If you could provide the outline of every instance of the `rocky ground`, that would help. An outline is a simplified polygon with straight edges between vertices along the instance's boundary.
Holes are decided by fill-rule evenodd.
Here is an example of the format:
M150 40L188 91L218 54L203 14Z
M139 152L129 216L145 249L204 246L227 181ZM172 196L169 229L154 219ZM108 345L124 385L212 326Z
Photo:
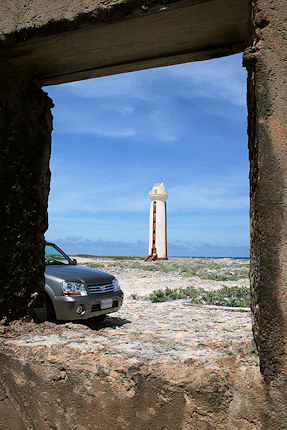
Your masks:
M57 324L46 323L38 326L33 324L29 327L32 331L25 335L25 325L6 329L6 336L20 336L17 342L24 345L26 341L31 345L49 344L55 342L67 345L77 339L78 347L84 350L101 350L111 354L121 353L131 362L172 358L180 360L195 359L206 362L219 357L234 355L253 350L252 341L251 318L249 309L194 305L187 299L175 300L159 303L152 303L149 299L149 294L155 290L169 288L185 288L189 286L201 287L207 290L215 290L226 286L246 286L249 282L248 278L225 280L204 279L198 276L186 276L182 269L195 263L193 259L170 258L170 260L154 263L149 263L149 267L158 270L146 270L147 266L140 260L114 260L107 258L76 257L79 264L93 263L102 270L107 271L117 276L125 295L123 307L117 313L109 315L103 323L96 323L92 321ZM226 259L216 260L205 260L197 259L197 267L200 261L206 270L205 275L216 273L217 276L224 274L232 278L247 274L246 261ZM217 264L216 269L207 269L208 264Z
M217 428L241 428L256 429L260 419L260 412L243 402L241 397L251 395L255 403L261 395L258 361L252 341L250 309L193 305L186 299L168 301L161 303L152 303L148 297L152 290L193 286L211 290L218 289L224 285L233 286L248 286L248 261L220 260L171 259L164 262L150 263L149 267L139 259L124 260L107 258L76 257L81 265L93 262L94 266L117 276L125 294L124 304L120 311L107 317L101 324L91 321L76 323L69 322L56 324L47 322L37 325L33 323L18 323L8 327L2 327L2 356L13 358L18 357L22 367L20 373L29 368L26 379L30 379L30 362L34 362L32 380L45 378L46 395L55 397L57 405L63 401L56 386L64 390L62 396L79 394L88 412L87 402L102 402L92 390L93 382L88 383L87 378L97 384L104 384L105 411L110 410L111 420L108 424L103 415L98 426L87 421L87 415L79 417L66 398L65 410L71 411L56 422L54 416L45 407L41 413L47 417L44 425L40 418L18 407L20 420L11 424L15 430L26 424L25 428L88 429L171 430ZM7 382L11 376L11 370L5 361L7 367L4 379L6 411L15 406L15 399L10 405L8 399L17 397L15 389L15 380ZM33 401L28 399L35 386L21 378L22 389L27 389L26 404ZM126 408L119 419L119 405ZM133 405L131 411L125 402L129 399ZM174 415L175 408L183 411L179 416ZM34 427L32 423L36 420L42 424ZM76 379L83 388L75 387ZM242 426L246 420L246 427Z
M97 328L97 336L103 336L102 342L116 352L124 353L129 360L136 361L144 359L149 360L171 357L183 360L190 358L194 358L207 361L217 356L237 354L246 348L252 350L251 318L249 309L228 309L220 307L198 306L190 304L188 300L178 300L161 303L152 303L148 298L149 294L155 290L169 288L173 289L181 287L185 288L191 285L209 290L220 289L223 285L234 286L250 285L248 278L219 281L186 276L181 268L193 264L195 259L188 259L172 258L167 261L149 264L151 268L160 265L160 270L144 270L132 267L142 265L146 267L142 260L126 260L120 261L101 258L97 258L96 263L101 270L108 271L117 277L125 294L124 305L117 314L112 314ZM227 259L215 260L197 260L206 266L208 262L223 266L225 272L231 273L230 277L247 266L245 261ZM88 258L78 257L78 263L83 264L94 261ZM170 269L173 264L176 269L165 272L164 268ZM89 323L85 326L92 327L93 323Z

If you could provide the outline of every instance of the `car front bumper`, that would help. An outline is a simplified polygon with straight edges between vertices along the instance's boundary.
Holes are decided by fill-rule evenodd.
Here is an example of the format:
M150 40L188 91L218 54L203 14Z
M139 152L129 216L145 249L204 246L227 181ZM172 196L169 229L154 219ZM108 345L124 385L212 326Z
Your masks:
M108 294L99 294L91 296L54 296L52 299L57 320L82 320L98 316L103 314L107 314L118 311L121 307L123 302L123 291L117 291L106 295ZM102 301L108 299L112 299L112 306L106 309L101 309ZM80 304L83 308L83 312L79 314L75 311Z

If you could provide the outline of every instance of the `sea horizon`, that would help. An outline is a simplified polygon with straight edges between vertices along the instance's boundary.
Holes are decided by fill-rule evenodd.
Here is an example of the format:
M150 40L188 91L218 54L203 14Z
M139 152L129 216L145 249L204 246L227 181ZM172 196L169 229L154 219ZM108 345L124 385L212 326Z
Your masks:
M79 253L74 253L70 255L72 255L76 257L99 257L114 258L112 257L119 258L117 257L124 258L144 258L147 256L139 255L131 255L109 254L101 254ZM250 260L250 257L246 257L240 256L242 257L232 256L186 256L174 255L170 255L167 260L170 258L186 258L211 259L225 259L225 258L237 260ZM161 261L160 259L158 260L154 260L157 261Z

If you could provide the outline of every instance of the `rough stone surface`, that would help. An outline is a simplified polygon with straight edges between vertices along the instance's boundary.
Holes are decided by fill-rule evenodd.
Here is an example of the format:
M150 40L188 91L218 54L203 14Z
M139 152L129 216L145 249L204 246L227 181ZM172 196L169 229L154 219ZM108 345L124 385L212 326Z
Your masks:
M6 315L9 319L19 318L27 313L27 307L33 293L41 291L44 285L44 233L47 228L47 203L50 179L49 161L52 124L52 117L50 111L52 105L51 101L39 86L18 74L6 62L1 62L0 85L0 134L1 138L0 155L0 187L1 191L0 208L0 265L1 269L0 288L0 319Z
M6 342L5 353L0 355L2 377L4 381L3 386L1 408L1 429L5 430L40 429L90 429L103 430L116 429L143 430L220 429L260 429L264 412L264 390L255 357L246 351L217 359L208 359L204 362L193 360L179 360L173 357L149 360L144 357L138 361L130 360L125 351L119 352L106 347L104 329L94 333L91 329L78 329L68 326L62 328L62 334L48 336L47 329L42 336L37 336L30 342L28 337L12 339ZM115 344L121 335L116 334L110 342ZM114 326L113 331L121 331Z
M152 303L146 298L152 290L166 287L175 288L191 285L208 289L222 288L222 281L206 280L196 277L188 278L182 274L155 272L137 269L128 270L119 263L113 267L111 261L103 258L96 261L107 265L118 278L125 293L124 305L118 313L107 317L103 323L94 322L53 324L16 323L8 327L3 326L0 341L0 377L2 385L0 408L0 430L44 429L141 430L179 430L224 429L233 430L284 429L284 423L280 424L274 420L267 399L268 389L260 373L258 360L252 338L250 311L217 307L191 306L186 299L160 303ZM242 285L248 285L248 279L244 278L239 281L223 281L231 286L238 282ZM133 294L141 298L135 300ZM170 260L165 265L174 263ZM226 265L231 264L227 258Z
M253 330L260 357L260 368L270 388L268 402L273 405L275 423L287 426L286 396L287 390L287 227L286 219L287 195L287 154L286 147L287 135L286 124L287 76L286 72L287 62L287 10L286 1L259 0L253 2L251 45L245 52L244 61L248 71L248 125L250 160L251 208L251 286L252 294Z
M173 1L168 0L150 1L131 0L93 1L42 0L26 1L9 1L0 2L0 56L10 61L14 66L41 81L43 85L50 85L149 68L209 59L241 52L245 46L246 31L248 20L248 0L238 0L230 7L230 0L187 0ZM7 9L7 3L12 6Z
M254 332L261 359L261 369L268 379L287 371L286 353L287 329L287 228L286 219L287 193L287 158L286 143L287 139L286 122L287 76L286 72L287 62L286 56L287 46L287 10L285 1L277 1L275 9L273 1L263 0L253 3L253 44L245 53L244 62L248 70L248 101L249 119L248 123L250 156L251 210L251 284L253 295Z
M265 411L265 387L261 377L252 339L250 312L190 305L186 299L162 303L151 303L147 298L150 291L164 287L167 283L172 288L190 285L201 286L204 280L160 272L148 272L137 269L117 268L117 275L125 293L124 307L117 314L108 316L102 324L93 322L56 324L46 323L37 326L32 323L17 323L9 327L2 327L2 338L0 342L0 362L2 386L0 409L0 426L2 430L43 429L61 429L136 430L245 429L256 430L263 427ZM211 289L221 287L222 282L205 280L205 287ZM131 294L137 294L139 299L134 300ZM247 279L242 279L240 284L246 284Z
M1 28L0 32L2 43L7 40L16 41L10 36L19 32L20 40L22 39L21 33L27 37L27 34L33 33L38 29L42 30L47 26L48 31L57 29L58 30L64 31L68 28L74 28L85 22L97 22L106 21L112 19L121 19L137 8L142 11L155 5L174 3L180 0L150 0L147 5L142 8L143 2L139 0L72 0L45 0L35 0L31 1L27 0L2 0L0 6L0 20Z

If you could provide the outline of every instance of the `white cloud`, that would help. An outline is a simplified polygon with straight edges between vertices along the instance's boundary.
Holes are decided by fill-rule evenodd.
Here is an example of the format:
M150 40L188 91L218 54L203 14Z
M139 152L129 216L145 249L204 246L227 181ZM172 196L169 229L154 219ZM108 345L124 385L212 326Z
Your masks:
M230 58L213 60L203 62L189 63L167 69L167 73L181 81L181 87L180 91L183 96L187 98L201 97L206 98L212 98L218 100L223 100L232 104L240 106L246 106L246 74L239 63L239 55Z
M169 202L169 210L175 212L186 212L196 210L230 210L247 209L249 206L249 200L247 188L244 196L245 183L239 184L238 183L236 178L226 178L226 182L217 182L203 183L197 182L196 184L188 185L178 185L170 188L169 193L170 197Z
M158 141L158 140L162 142L168 143L172 143L177 141L177 128L175 123L170 121L167 117L166 112L158 109L153 111L151 115L150 120L151 135Z
M137 189L132 189L130 185L122 184L106 183L101 187L89 183L88 187L80 181L72 186L72 190L67 190L65 183L61 184L61 180L58 179L58 186L54 183L49 202L49 211L53 216L70 212L72 213L76 210L81 210L95 215L104 212L148 213L149 204L146 194L137 192ZM230 178L225 182L201 183L185 185L178 185L169 188L168 210L172 213L186 213L201 210L208 211L212 210L221 211L234 211L242 209L248 209L249 205L248 191L244 184L242 186L238 184Z
M61 99L55 109L55 130L62 133L73 134L89 134L101 137L125 139L123 138L133 138L146 143L173 143L178 141L187 127L193 128L192 116L188 125L175 107L179 100L182 107L185 101L190 108L193 99L204 99L199 108L194 101L194 107L200 110L203 116L205 112L230 118L235 122L238 118L238 111L231 110L230 105L242 107L246 105L246 76L240 65L241 59L239 55L230 58L191 63L106 77L66 84L61 87L63 92L68 94L72 101L71 93L74 97L74 101L67 106L61 106ZM216 109L208 102L211 100L225 102L218 105Z
M141 72L136 72L132 73L127 73L92 79L65 84L65 90L72 93L77 97L90 99L93 98L120 97L119 96L135 98L146 100L148 99L141 77Z
M134 107L120 104L104 104L102 108L106 111L111 112L115 112L122 115L123 116L127 116L134 112L135 108Z
M65 84L63 88L77 97L89 99L106 98L138 99L146 101L158 100L159 95L165 99L174 97L178 93L183 97L188 99L198 97L220 99L239 106L246 106L246 73L241 64L241 53L230 57L217 59L206 61L188 63L161 68L122 74ZM167 91L170 87L173 91Z
M94 187L92 179L88 184L81 180L73 182L71 189L67 189L67 183L69 182L58 177L56 183L54 180L49 202L49 213L53 216L69 212L72 213L79 210L93 214L98 214L104 212L143 212L147 210L148 204L146 195L141 195L135 190L123 183L118 184L113 181L109 183L104 182L100 187L101 180Z
M61 109L61 115L57 115L55 118L55 129L59 132L69 134L90 134L102 137L112 137L125 138L133 136L135 132L134 128L126 124L119 120L114 121L100 111L98 110L92 110L88 106L87 108L74 110L72 109Z

